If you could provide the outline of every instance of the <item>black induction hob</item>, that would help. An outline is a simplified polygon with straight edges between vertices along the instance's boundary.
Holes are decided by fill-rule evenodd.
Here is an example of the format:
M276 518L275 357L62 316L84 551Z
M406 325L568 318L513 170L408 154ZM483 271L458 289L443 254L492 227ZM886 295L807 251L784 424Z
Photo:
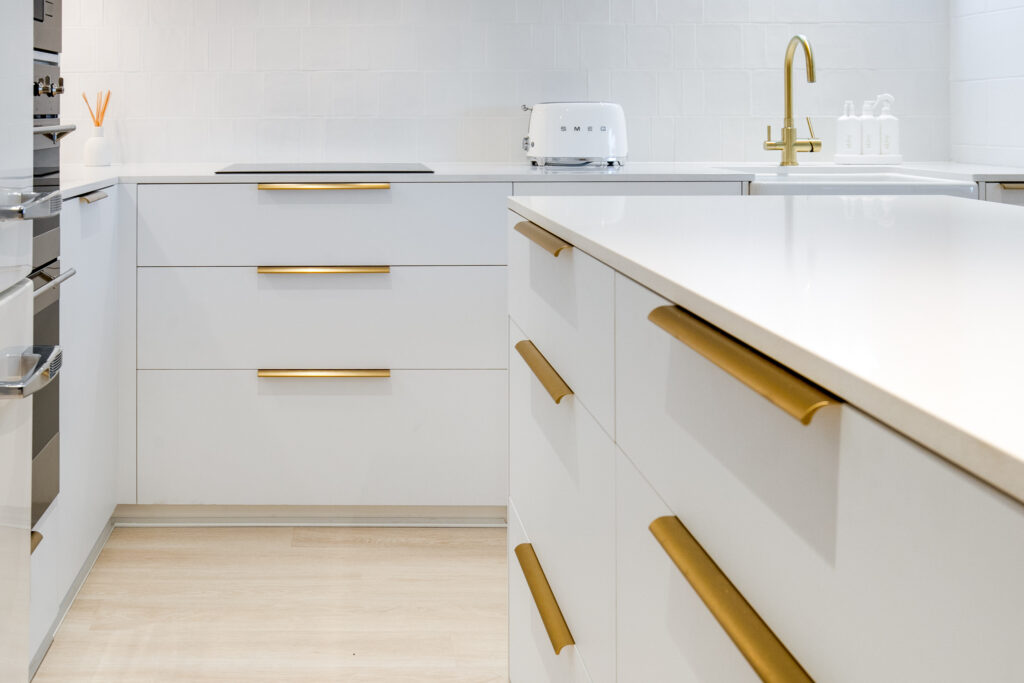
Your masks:
M245 163L233 164L217 171L216 174L383 174L406 173L434 173L426 166L419 163L378 163L291 163L287 164L269 163Z

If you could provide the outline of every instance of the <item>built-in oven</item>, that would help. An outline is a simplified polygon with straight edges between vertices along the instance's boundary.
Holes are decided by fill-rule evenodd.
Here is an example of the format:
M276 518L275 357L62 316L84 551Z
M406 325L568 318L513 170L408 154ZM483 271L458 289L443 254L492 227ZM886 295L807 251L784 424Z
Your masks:
M61 0L33 0L34 22L34 49L56 54L61 52L62 42L62 16Z

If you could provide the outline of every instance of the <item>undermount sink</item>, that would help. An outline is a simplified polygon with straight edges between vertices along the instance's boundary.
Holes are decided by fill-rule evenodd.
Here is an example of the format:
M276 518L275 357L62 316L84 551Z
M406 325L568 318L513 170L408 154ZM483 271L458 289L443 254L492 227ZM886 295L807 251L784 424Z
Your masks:
M895 167L875 166L845 166L820 164L801 166L728 166L728 170L740 171L754 174L754 179L751 183L750 194L765 195L830 195L845 194L866 195L870 194L891 195L948 195L972 198L977 198L977 185L972 182L927 177Z

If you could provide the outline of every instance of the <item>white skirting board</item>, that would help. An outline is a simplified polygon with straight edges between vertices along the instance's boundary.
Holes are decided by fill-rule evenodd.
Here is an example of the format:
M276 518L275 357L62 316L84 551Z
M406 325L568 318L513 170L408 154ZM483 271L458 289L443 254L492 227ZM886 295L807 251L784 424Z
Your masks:
M93 546L85 562L61 602L54 619L42 643L32 657L29 668L30 680L36 673L53 641L54 636L67 613L71 605L92 569L115 526L112 518L104 527Z
M507 518L505 506L339 506L157 505L122 504L117 506L112 519L116 526L153 526L347 526L442 527L505 527Z

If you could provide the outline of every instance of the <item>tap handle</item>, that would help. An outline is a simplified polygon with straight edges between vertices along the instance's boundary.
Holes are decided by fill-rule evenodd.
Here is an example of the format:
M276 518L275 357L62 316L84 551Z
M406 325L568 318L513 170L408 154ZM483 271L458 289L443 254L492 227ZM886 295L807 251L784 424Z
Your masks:
M772 139L772 129L771 124L767 125L767 134L766 141L771 143Z
M815 134L814 133L813 128L810 117L806 117L810 135L810 138L815 138Z

